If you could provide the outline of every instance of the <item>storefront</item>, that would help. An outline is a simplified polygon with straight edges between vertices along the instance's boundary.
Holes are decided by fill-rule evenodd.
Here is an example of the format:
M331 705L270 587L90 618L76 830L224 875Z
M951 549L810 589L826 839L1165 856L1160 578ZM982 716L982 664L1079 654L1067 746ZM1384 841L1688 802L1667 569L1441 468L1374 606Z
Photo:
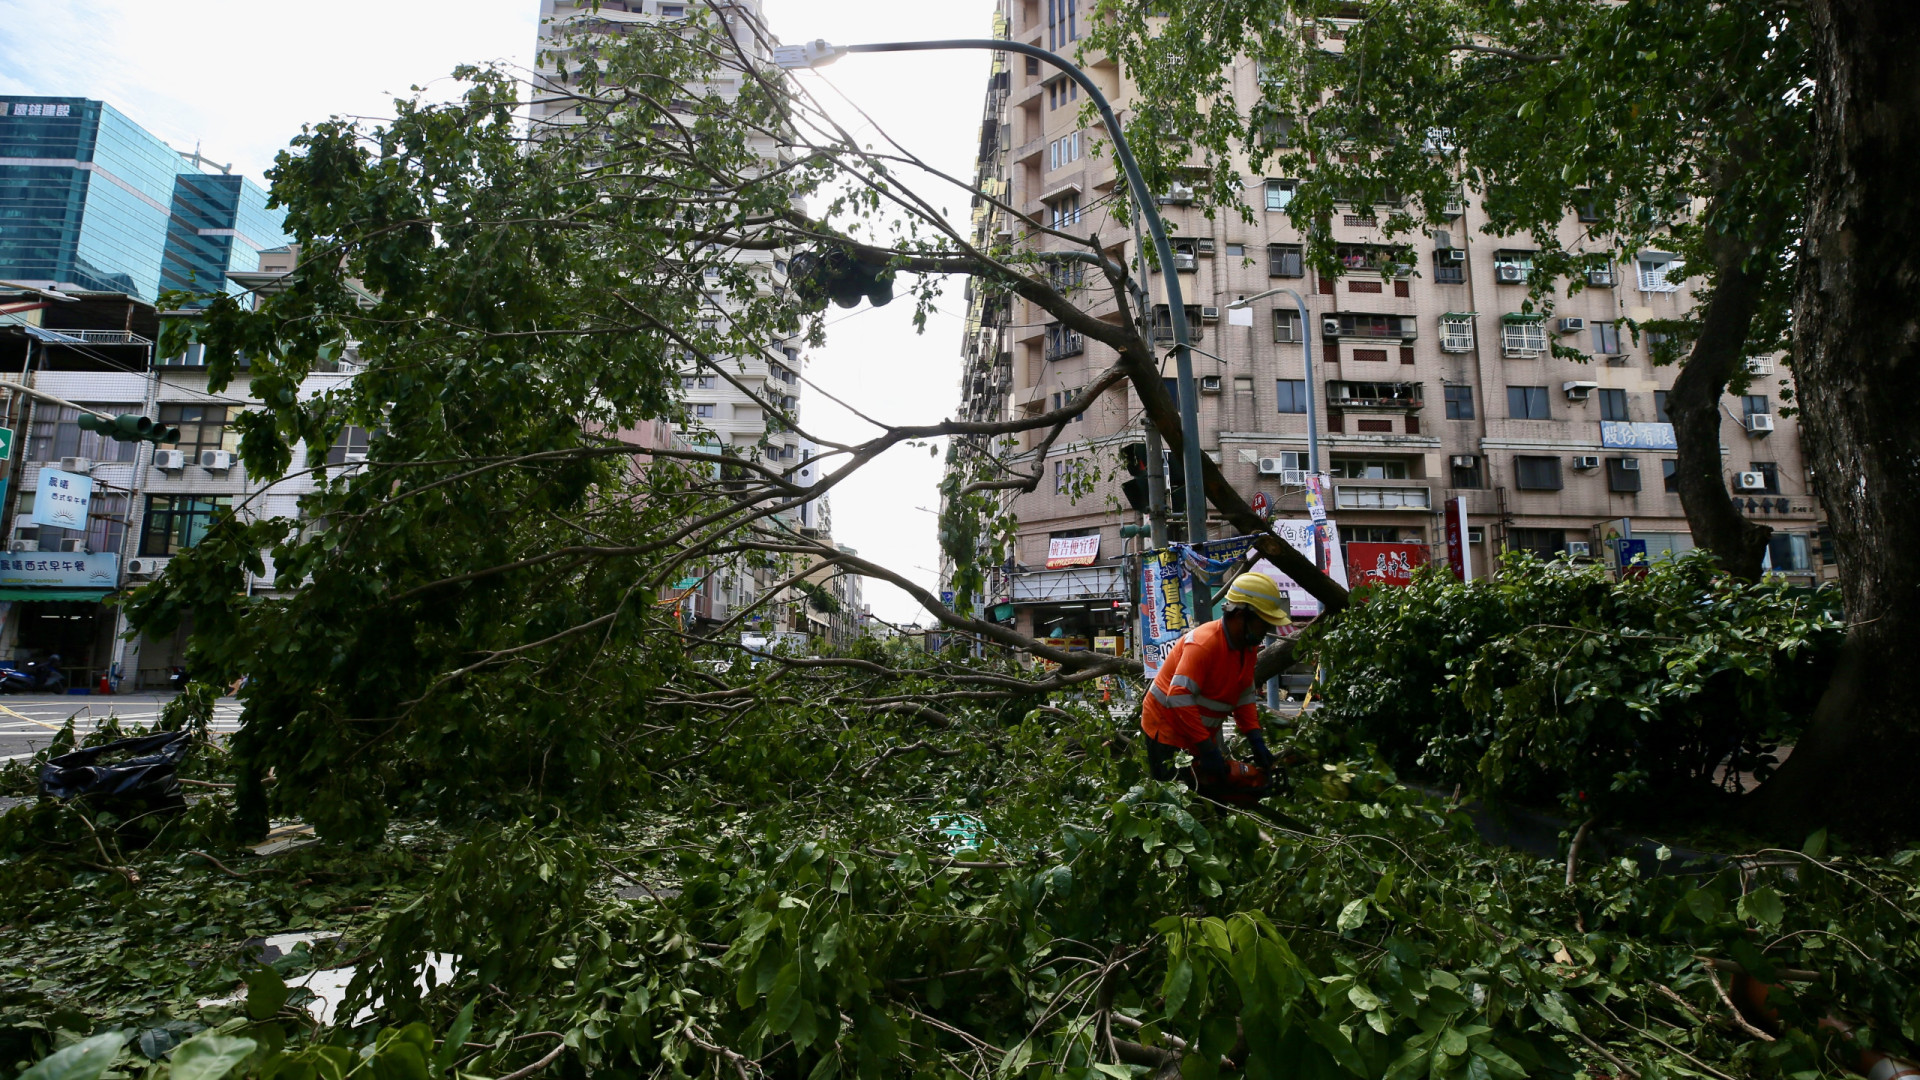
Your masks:
M115 660L116 610L104 603L117 584L118 556L110 554L18 551L0 554L0 602L6 603L4 629L0 631L0 651L17 662L58 656L71 686L92 686Z

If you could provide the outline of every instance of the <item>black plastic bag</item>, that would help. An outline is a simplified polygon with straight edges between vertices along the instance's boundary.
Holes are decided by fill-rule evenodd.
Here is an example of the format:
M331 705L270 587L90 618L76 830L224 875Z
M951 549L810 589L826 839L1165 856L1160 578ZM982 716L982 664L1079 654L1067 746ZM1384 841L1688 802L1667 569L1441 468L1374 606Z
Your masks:
M45 762L39 776L41 795L68 800L82 795L166 802L180 802L176 768L192 745L189 732L175 731L134 738L72 752Z

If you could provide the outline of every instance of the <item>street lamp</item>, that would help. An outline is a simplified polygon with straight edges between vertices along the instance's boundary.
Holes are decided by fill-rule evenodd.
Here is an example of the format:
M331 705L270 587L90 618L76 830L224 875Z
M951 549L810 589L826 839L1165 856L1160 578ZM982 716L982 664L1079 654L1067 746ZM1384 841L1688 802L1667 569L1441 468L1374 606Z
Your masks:
M1185 511L1188 543L1198 544L1206 542L1206 500L1200 456L1197 396L1189 350L1190 334L1182 294L1166 229L1109 102L1091 78L1075 65L1038 46L998 39L957 39L836 46L818 39L801 44L775 47L773 57L776 66L789 70L821 67L848 53L978 50L1012 52L1040 59L1059 69L1086 91L1104 121L1133 200L1146 221L1165 283L1175 344L1179 414L1183 438L1182 464L1187 493ZM1211 616L1211 600L1198 574L1192 576L1192 618L1197 621Z
M1309 312L1304 298L1295 290L1285 287L1270 289L1236 301L1226 306L1231 310L1247 309L1253 302L1267 297L1284 294L1294 301L1299 314L1304 375L1308 453L1308 473L1312 481L1317 483L1321 474L1317 429L1316 393L1311 354L1311 329ZM1313 528L1316 567L1325 570L1324 543L1321 529L1316 521Z

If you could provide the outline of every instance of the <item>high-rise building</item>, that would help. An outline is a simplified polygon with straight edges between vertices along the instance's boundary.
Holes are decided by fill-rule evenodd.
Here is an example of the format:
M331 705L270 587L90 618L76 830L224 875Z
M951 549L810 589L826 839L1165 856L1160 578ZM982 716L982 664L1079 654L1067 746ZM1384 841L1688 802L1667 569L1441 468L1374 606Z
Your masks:
M1676 453L1664 401L1677 367L1654 364L1651 342L1628 324L1678 317L1694 303L1695 281L1679 281L1673 253L1647 249L1625 264L1597 265L1578 294L1556 293L1551 319L1529 313L1530 242L1486 233L1476 193L1465 189L1449 220L1423 237L1388 239L1374 206L1340 205L1331 225L1343 274L1323 276L1304 261L1303 239L1284 212L1311 164L1300 159L1245 178L1256 218L1204 214L1178 186L1156 200L1168 224L1193 339L1201 447L1248 500L1261 495L1276 519L1304 519L1308 402L1312 400L1331 506L1353 579L1403 558L1444 560L1441 508L1449 498L1465 498L1472 563L1483 576L1504 551L1600 558L1600 538L1625 525L1653 557L1693 546L1671 475ZM1141 520L1120 497L1120 447L1142 440L1140 401L1125 385L1102 395L1047 451L1040 489L1009 500L1021 526L1018 546L988 601L1010 601L1022 630L1081 639L1127 627L1128 582L1119 527ZM1061 250L1071 245L1035 226L1122 243L1108 252L1137 265L1133 229L1107 212L1121 179L1100 130L1082 128L1079 89L1047 64L1020 55L996 55L987 91L976 182L1019 214L982 202L975 213L976 242L1005 238L1026 249ZM969 420L1031 416L1070 400L1115 358L1105 346L1081 339L1027 300L971 294L959 402ZM1780 413L1771 357L1756 357L1751 392L1725 400L1721 440L1729 499L1775 530L1770 567L1812 581L1821 573L1818 515L1793 419ZM1006 1L995 18L1012 39L1073 56L1088 16L1086 0ZM1126 70L1091 56L1082 61L1123 117L1134 89ZM1160 306L1153 320L1156 346L1171 347L1163 281L1156 271L1147 286ZM1231 90L1244 101L1257 100L1255 64L1235 65ZM1252 302L1249 320L1229 305L1283 287L1305 296L1307 319L1284 293ZM1095 312L1112 310L1101 288L1086 290ZM1021 437L1027 468L1044 432ZM1562 239L1577 248L1581 223L1569 217ZM1587 362L1554 356L1554 344L1580 349ZM1074 495L1081 476L1099 477L1088 494ZM1308 342L1314 350L1311 384L1301 354ZM1229 535L1229 525L1213 521L1210 536Z
M230 269L253 270L260 252L286 244L280 212L266 209L267 193L257 184L199 156L176 151L105 102L76 97L14 97L0 102L0 280L38 287L121 294L152 305L165 290L239 291L225 276Z

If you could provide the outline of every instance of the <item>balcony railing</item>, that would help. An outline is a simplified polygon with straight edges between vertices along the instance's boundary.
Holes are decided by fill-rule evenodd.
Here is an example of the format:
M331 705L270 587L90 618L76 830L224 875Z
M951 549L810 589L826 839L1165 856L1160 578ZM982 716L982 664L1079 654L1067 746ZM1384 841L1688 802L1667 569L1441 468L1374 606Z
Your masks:
M1125 567L1118 565L1096 565L1059 570L1016 572L1008 576L1010 599L1017 604L1036 604L1086 600L1123 599L1129 597Z
M1084 352L1084 335L1058 324L1047 326L1045 348L1045 358L1049 361L1058 360L1069 356L1078 355Z
M1431 510L1430 489L1425 487L1390 487L1354 486L1335 484L1336 509L1371 510Z
M1326 316L1324 320L1327 324L1325 336L1332 339L1392 339L1404 341L1413 341L1418 337L1417 321L1411 316L1356 315L1342 314L1335 316Z
M1371 383L1332 381L1327 384L1328 404L1331 409L1393 409L1406 410L1423 408L1423 386L1418 383Z

